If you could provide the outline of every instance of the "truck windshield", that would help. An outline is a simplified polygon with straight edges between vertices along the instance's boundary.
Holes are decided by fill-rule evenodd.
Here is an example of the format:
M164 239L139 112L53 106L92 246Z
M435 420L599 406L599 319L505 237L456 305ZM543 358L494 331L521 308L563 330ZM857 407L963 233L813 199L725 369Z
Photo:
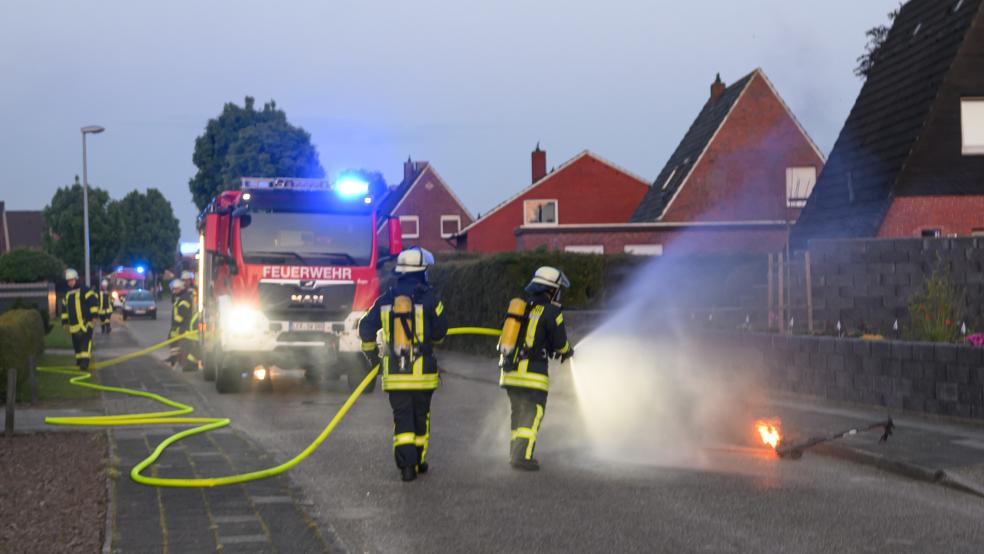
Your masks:
M370 218L365 215L274 212L253 212L241 220L241 235L243 255L246 263L287 263L291 265L370 265L373 243L373 232Z

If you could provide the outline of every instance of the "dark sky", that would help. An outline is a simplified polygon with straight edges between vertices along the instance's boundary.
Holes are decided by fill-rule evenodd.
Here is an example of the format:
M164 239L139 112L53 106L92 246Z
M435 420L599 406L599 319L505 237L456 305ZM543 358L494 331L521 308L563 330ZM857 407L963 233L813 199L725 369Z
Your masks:
M701 107L716 72L728 83L761 66L821 149L828 153L862 83L851 72L865 44L864 30L882 22L899 0L828 0L824 2L619 0L585 3L555 0L474 2L452 1L383 2L322 0L289 1L171 0L166 2L2 0L0 10L0 164L5 174L1 198L13 209L40 209L81 170L80 126L105 125L107 132L89 139L89 180L119 198L133 188L158 187L172 201L186 240L193 240L195 211L186 185L195 170L191 160L194 140L225 103L253 95L259 104L273 98L293 122L310 132L328 173L359 166L382 171L390 182L399 181L406 156L431 161L473 212L484 212L529 183L529 152L539 140L548 155L548 166L558 165L586 148L648 179L653 179Z

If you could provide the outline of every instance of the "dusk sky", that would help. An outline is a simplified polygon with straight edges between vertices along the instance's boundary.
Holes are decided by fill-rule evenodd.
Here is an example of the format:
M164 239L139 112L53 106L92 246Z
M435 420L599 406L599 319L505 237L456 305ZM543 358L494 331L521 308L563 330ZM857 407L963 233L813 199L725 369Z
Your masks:
M89 181L118 199L134 188L158 187L170 199L181 222L183 240L193 240L196 211L186 184L195 171L192 159L194 140L225 103L254 95L258 105L273 98L293 123L308 130L330 175L354 166L382 171L391 185L399 181L406 156L431 161L473 213L483 213L530 183L529 153L538 141L547 152L550 168L587 149L652 181L704 103L716 72L729 84L760 66L824 153L828 153L863 82L851 73L864 49L866 29L884 22L899 0L800 2L765 0L684 2L661 0L451 2L447 1L383 2L314 0L273 2L172 0L168 2L3 0L0 6L0 159L4 182L0 197L10 209L42 209L56 190L81 173L81 125L99 124L108 130L89 139Z

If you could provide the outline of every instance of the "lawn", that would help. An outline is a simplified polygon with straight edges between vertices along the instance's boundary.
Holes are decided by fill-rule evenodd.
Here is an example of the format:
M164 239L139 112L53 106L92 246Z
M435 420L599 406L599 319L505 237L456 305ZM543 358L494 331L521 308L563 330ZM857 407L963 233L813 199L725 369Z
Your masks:
M50 400L69 400L98 398L99 391L73 385L69 381L71 377L62 375L38 372L38 388L39 400L43 401ZM70 355L44 353L39 361L38 366L75 366L74 356Z
M68 333L60 324L55 323L51 331L45 336L45 345L46 349L71 349L73 348L70 335Z

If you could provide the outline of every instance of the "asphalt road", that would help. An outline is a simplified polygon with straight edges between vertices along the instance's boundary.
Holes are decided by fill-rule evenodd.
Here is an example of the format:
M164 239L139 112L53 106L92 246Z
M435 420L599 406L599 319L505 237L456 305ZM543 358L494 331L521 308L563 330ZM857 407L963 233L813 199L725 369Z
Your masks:
M291 472L292 479L303 488L323 526L351 551L378 552L624 551L699 552L980 552L984 539L984 502L973 496L846 462L810 455L797 462L783 461L763 449L735 445L706 450L700 459L670 467L602 459L587 448L578 428L579 414L568 378L557 374L536 453L544 469L534 474L513 471L506 462L508 404L502 391L491 382L496 375L493 361L444 353L441 366L451 371L434 397L430 459L432 471L411 484L401 483L391 457L391 415L386 396L379 391L360 399L344 422L318 451ZM215 412L233 419L233 423L282 460L297 454L318 434L347 396L343 382L316 391L305 386L299 374L276 374L274 392L220 395L196 373L185 375ZM127 326L142 345L156 342L166 335L167 321L128 321Z

